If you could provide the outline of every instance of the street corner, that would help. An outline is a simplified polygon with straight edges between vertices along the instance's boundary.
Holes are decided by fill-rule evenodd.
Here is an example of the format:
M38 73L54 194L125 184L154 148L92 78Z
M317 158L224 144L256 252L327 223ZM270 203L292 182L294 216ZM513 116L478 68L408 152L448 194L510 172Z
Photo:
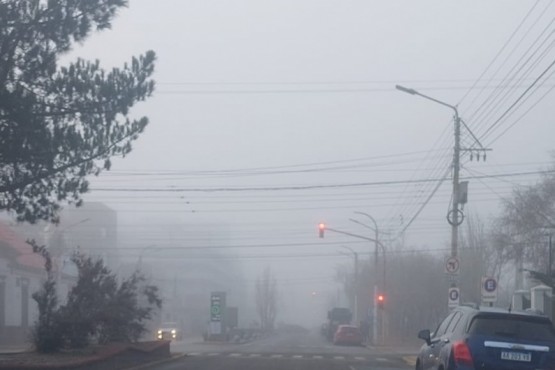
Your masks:
M187 354L185 353L172 353L170 357L159 360L153 361L136 366L135 366L123 369L126 370L142 370L151 368L157 366L177 361L187 356Z

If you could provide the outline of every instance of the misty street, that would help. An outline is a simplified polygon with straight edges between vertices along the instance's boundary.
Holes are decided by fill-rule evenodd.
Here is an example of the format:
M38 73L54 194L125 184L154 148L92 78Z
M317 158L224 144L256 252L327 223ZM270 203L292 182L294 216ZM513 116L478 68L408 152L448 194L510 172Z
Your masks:
M554 370L555 346L555 0L379 1L357 0L0 0L0 370L49 368L90 370L150 368L166 370L402 370Z
M172 344L172 351L187 353L187 355L177 363L158 366L152 368L165 370L176 369L238 369L338 369L353 370L404 369L413 368L406 362L411 355L385 349L379 349L356 346L336 346L328 342L316 332L280 332L270 337L241 345L204 343L184 344L177 342Z

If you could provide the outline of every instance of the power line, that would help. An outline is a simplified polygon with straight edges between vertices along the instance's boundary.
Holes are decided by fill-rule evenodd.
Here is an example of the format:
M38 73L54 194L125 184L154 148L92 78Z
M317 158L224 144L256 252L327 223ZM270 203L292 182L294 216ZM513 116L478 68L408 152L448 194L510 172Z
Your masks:
M260 191L306 190L336 188L343 188L388 185L413 184L433 182L441 181L442 178L429 179L407 180L379 181L373 182L346 183L342 184L316 185L280 186L258 187L231 187L179 188L175 187L161 188L93 188L92 191L103 192L168 192L172 193L189 192L225 192ZM509 173L493 175L475 176L467 177L461 180L480 178L512 177L555 172L555 171L536 171Z
M537 0L529 10L507 40L477 79L476 79L474 83L467 91L460 100L457 105L459 105L464 101L471 91L477 87L477 85L497 60L506 48L510 43L532 13L539 3L541 1ZM475 97L469 106L472 106L476 100L477 100L484 90L483 86L479 93ZM499 71L503 64L500 67L489 80L488 83L492 81L492 80ZM507 60L508 58L504 59Z

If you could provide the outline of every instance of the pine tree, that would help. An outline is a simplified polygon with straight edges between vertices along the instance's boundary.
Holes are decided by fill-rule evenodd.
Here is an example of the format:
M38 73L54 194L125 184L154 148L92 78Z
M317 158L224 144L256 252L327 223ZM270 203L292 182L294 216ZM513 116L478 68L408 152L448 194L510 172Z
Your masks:
M109 28L118 10L128 4L126 0L2 0L0 4L0 208L14 212L19 220L33 222L41 219L55 221L62 201L81 205L81 195L88 190L87 175L98 174L111 166L110 157L124 156L131 151L131 144L145 128L148 122L146 117L135 119L129 118L129 110L136 103L150 97L155 85L150 78L154 69L155 54L152 50L132 59L130 64L107 71L101 68L99 61L87 61L79 59L65 66L58 66L58 59L71 50L72 45L84 42L93 32Z

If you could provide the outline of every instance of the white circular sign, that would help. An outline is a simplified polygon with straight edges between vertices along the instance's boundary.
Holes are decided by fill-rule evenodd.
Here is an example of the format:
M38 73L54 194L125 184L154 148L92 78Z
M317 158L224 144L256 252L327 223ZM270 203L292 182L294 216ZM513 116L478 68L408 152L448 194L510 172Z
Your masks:
M452 274L456 274L459 272L459 268L460 266L459 261L457 257L452 257L448 258L445 265L445 269L447 273Z

